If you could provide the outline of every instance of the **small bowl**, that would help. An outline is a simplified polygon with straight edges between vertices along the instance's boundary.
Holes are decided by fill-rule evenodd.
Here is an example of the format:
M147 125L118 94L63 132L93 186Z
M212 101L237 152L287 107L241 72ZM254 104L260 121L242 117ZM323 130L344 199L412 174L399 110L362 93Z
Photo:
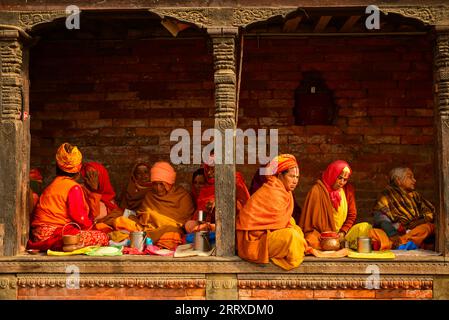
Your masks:
M40 250L36 249L27 249L26 252L32 255L36 255L39 254Z

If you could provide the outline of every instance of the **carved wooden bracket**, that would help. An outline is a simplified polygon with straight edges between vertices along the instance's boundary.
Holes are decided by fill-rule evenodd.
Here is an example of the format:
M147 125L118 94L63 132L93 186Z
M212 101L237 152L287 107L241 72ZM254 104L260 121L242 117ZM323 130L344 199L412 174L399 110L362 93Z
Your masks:
M431 25L438 25L447 24L449 21L449 6L442 5L438 6L386 6L382 5L378 8L386 14L395 13L401 15L405 17L412 18L419 20L426 24Z
M47 23L52 21L58 18L67 17L67 14L63 11L35 11L31 12L18 12L18 21L19 27L26 29L31 29L35 26L42 23Z
M257 7L246 7L244 8L162 8L150 9L150 11L162 17L167 16L172 17L187 22L195 24L199 27L222 26L244 27L255 22L263 21L276 16L285 16L290 13L296 11L298 7L269 8Z

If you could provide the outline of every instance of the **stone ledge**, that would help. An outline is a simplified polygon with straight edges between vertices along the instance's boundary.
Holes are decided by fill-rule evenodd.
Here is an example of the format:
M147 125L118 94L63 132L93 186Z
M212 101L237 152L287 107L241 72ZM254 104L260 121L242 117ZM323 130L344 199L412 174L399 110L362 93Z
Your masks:
M15 257L0 257L0 274L65 274L67 267L77 267L82 274L197 274L270 274L293 275L297 274L308 275L336 275L366 275L372 266L376 266L381 274L390 275L449 275L449 263L442 257L433 257L433 259L421 259L371 260L351 259L347 258L341 259L320 259L309 257L297 268L286 272L273 264L259 265L244 261L237 257L209 257L181 258L128 256L114 257L102 257L74 256L60 257L38 256L19 256Z

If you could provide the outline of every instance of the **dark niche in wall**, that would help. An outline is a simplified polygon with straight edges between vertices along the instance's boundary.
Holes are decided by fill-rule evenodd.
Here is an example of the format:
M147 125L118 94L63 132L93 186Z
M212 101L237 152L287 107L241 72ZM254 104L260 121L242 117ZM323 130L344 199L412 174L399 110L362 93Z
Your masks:
M295 125L333 125L336 115L336 106L333 99L333 93L327 86L320 72L314 71L308 71L303 74L303 78L299 86L295 91L295 104L294 109Z

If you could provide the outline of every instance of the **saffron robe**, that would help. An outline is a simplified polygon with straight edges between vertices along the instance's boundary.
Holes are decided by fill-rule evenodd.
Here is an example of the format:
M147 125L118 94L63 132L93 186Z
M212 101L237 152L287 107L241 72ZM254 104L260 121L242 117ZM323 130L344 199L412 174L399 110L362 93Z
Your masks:
M334 217L335 211L328 192L324 184L321 180L318 180L307 195L305 201L299 221L299 225L304 233L309 245L316 249L320 249L319 238L321 233L327 231L345 232L346 234L352 228L356 219L357 212L353 187L349 184L345 185L343 188L348 210L347 213L346 218L340 229L336 231L336 225Z
M62 176L57 176L53 181L43 192L38 201L31 223L31 235L26 248L45 251L49 249L58 250L62 250L62 233L67 234L78 234L80 230L70 223L74 222L79 225L81 229L81 238L84 245L108 245L109 240L105 232L88 230L92 227L92 216L80 185L70 177Z
M287 191L281 181L273 176L269 176L266 183L253 194L242 209L237 215L236 224L237 247L238 255L242 258L249 261L259 263L268 263L270 258L274 264L275 264L286 270L297 267L302 263L307 245L302 231L296 224L292 216L294 205L293 196L292 192Z

